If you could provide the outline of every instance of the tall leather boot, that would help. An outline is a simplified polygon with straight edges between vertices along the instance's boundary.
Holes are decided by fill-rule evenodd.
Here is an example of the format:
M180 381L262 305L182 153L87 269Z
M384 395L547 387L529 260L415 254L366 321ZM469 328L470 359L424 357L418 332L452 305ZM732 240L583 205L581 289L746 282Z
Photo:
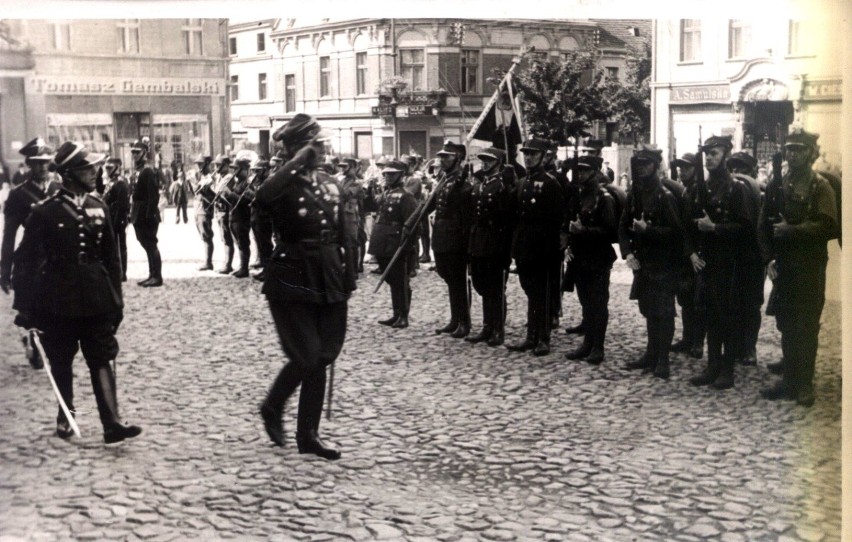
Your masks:
M465 338L466 341L472 343L477 343L489 340L493 334L493 323L494 319L493 314L493 297L487 294L482 296L483 326L480 332L474 335L469 336Z
M505 318L506 310L505 293L503 292L494 302L493 326L494 330L492 336L488 341L487 345L493 347L503 344L505 336Z
M163 285L162 272L162 262L160 253L157 247L155 245L151 252L151 257L153 261L152 266L152 279L142 285L145 287L158 287Z
M269 390L265 399L260 406L259 411L263 421L265 430L274 444L278 446L284 446L284 432L282 420L283 409L286 401L302 380L302 373L297 364L291 361L282 368Z
M104 430L104 441L109 444L118 442L138 436L143 431L140 427L132 425L128 426L121 424L119 420L114 376L111 368L107 363L90 372L94 393L100 417Z
M378 323L387 326L391 326L399 319L400 313L399 293L398 291L400 288L396 285L391 285L390 289L391 291L391 298L393 310L393 313L391 317L387 319L379 320Z
M239 250L239 255L240 261L239 268L231 274L236 278L247 278L249 275L249 264L250 256L249 251Z
M144 286L152 280L154 275L153 264L153 259L152 254L148 247L146 246L142 248L144 248L146 253L146 257L148 262L148 266L149 272L147 278L136 282L138 286Z
M457 313L459 316L459 326L451 333L451 337L458 339L466 337L470 332L471 322L470 311L470 307L467 300L467 293L464 281L461 284L456 295Z
M199 268L199 271L213 270L213 265L212 260L214 247L212 242L206 245L206 257L205 264Z
M719 339L708 335L708 364L705 370L700 374L690 379L690 383L695 386L704 386L714 383L719 376L722 369L722 360L721 343Z
M441 328L435 330L436 334L449 333L453 333L459 326L459 318L460 316L457 311L457 303L455 299L455 294L453 289L449 289L449 301L451 316L450 323Z
M400 304L399 317L396 321L392 323L391 327L398 329L407 328L409 324L408 319L411 297L412 292L410 288L406 288L399 293Z
M233 267L232 267L235 249L234 249L233 245L227 246L226 244L226 265L222 268L216 271L221 274L229 274L233 271Z
M56 364L51 366L51 372L64 402L73 416L75 415L75 409L73 403L73 376L70 364L67 366ZM73 431L61 407L58 408L56 433L59 438L68 439L73 435Z
M329 460L338 460L342 455L339 450L326 446L319 437L318 431L321 418L324 399L326 378L324 367L311 372L303 381L299 399L299 406L296 437L299 454L314 454Z
M659 323L658 346L657 344L658 357L657 365L654 371L654 376L661 379L668 380L670 376L670 363L669 354L674 333L674 316L661 318Z

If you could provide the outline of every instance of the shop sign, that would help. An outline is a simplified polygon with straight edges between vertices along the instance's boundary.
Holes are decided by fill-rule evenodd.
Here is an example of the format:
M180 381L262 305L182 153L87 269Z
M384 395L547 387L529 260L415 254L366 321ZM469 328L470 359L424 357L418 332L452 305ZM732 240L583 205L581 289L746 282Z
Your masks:
M842 97L842 80L828 80L826 81L806 81L804 88L804 98L808 100L840 100Z
M223 96L225 87L224 81L217 79L143 78L97 77L76 78L33 76L30 81L30 89L39 94L56 95L151 95L174 96L194 95L199 96L210 95Z
M728 104L731 100L731 94L729 85L707 85L703 86L672 87L670 97L670 103L705 103L707 102L716 103L720 102Z
M372 116L377 116L390 117L394 116L394 111L396 106L390 105L381 105L377 106L372 106L371 109Z
M240 122L243 128L250 129L269 129L272 125L270 117L263 115L248 115L240 117Z
M397 117L408 117L431 116L432 107L424 105L411 105L407 106L397 106Z

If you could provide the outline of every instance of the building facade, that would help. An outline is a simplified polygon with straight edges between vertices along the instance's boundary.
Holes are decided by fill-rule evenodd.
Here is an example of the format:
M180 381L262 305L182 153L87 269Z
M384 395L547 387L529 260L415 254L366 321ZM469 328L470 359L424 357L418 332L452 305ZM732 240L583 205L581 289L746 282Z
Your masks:
M231 61L232 93L230 97L235 146L250 146L265 154L268 132L300 111L315 116L331 134L333 151L366 159L385 154L417 153L426 157L435 154L445 139L463 140L496 88L486 80L495 69L506 70L523 47L535 46L530 58L559 59L564 52L595 45L600 54L600 66L615 75L622 71L629 44L606 26L616 26L623 35L639 35L631 21L602 22L557 20L420 19L293 20L283 19L232 24L229 33L236 50ZM268 37L262 52L257 50L261 33ZM650 32L650 21L642 25Z
M55 146L68 139L80 141L94 150L122 158L125 164L131 164L129 145L140 136L148 136L157 148L156 158L165 163L175 161L189 163L201 153L220 152L230 140L230 122L227 99L227 22L219 19L138 19L92 20L5 20L6 35L17 44L18 53L30 58L23 68L0 74L0 144L5 158L11 163L21 159L16 150L30 138L40 134ZM7 101L23 106L11 112L5 105Z

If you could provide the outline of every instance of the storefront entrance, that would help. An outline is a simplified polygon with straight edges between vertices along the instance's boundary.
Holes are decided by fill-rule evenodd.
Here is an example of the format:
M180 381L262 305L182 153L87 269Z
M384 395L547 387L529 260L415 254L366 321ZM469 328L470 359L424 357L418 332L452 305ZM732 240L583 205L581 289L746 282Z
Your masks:
M777 145L783 145L785 137L794 118L793 103L789 101L757 101L743 103L743 150L752 154L759 163L770 161L777 148Z

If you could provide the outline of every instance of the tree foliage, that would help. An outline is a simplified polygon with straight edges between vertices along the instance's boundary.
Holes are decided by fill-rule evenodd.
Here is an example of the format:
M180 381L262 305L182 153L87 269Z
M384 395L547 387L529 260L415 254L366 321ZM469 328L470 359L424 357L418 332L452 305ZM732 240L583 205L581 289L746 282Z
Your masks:
M651 98L650 83L652 71L651 45L646 39L640 47L632 49L626 59L626 72L622 81L610 81L606 88L607 100L610 104L612 114L611 119L616 123L619 133L625 136L631 137L634 143L638 143L650 131L651 113Z

